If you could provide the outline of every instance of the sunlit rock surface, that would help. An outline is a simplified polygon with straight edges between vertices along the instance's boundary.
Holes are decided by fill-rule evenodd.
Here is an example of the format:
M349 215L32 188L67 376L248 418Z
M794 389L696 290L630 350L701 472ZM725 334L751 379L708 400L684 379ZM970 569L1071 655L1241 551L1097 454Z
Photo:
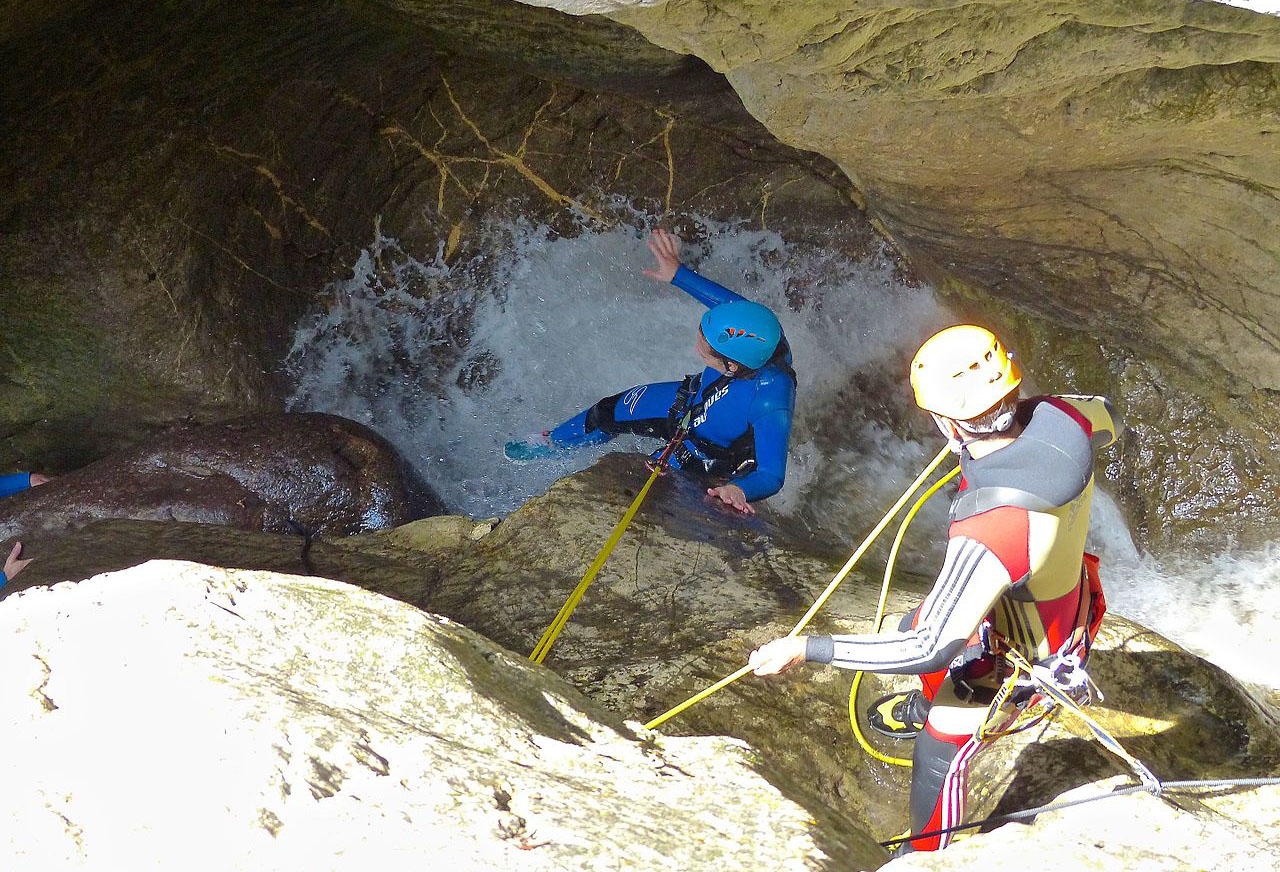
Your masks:
M0 823L3 854L22 868L47 870L149 868L291 870L304 869L672 869L804 870L874 863L883 853L856 831L824 831L767 780L768 765L733 740L648 738L544 670L532 667L457 624L342 583L261 572L237 572L180 562L156 561L119 573L10 597L0 609L0 654L8 666L0 676L0 773L11 808ZM833 857L816 845L819 836L840 852Z
M1010 823L992 832L959 841L941 854L914 854L892 862L887 868L897 872L909 870L962 870L978 866L1026 863L1029 856L1043 858L1046 867L1104 872L1195 872L1230 869L1245 872L1268 872L1276 868L1276 859L1280 854L1280 834L1273 822L1280 818L1280 787L1270 786L1233 793L1224 789L1179 793L1164 801L1144 794L1113 798L1040 816L1033 827ZM1122 779L1064 792L1059 801L1081 800L1127 786Z
M6 499L0 514L0 540L19 537L38 547L41 537L75 530L95 520L118 518L198 522L280 533L346 535L396 526L436 508L424 487L414 483L392 446L367 427L336 416L311 413L256 416L204 427L182 428Z
M844 545L814 540L807 530L773 517L765 503L754 520L730 516L703 501L700 488L674 475L658 480L648 499L545 661L593 699L625 717L647 720L741 666L752 647L790 629L844 561ZM500 524L439 516L368 536L315 541L305 553L299 539L200 526L104 522L52 544L18 581L38 585L121 567L155 555L340 578L449 616L524 657L532 648L648 474L638 456L615 455L566 480ZM1252 777L1280 773L1280 728L1272 702L1154 633L1113 614L1106 621L1090 670L1107 697L1090 711L1134 754L1165 779ZM864 830L883 840L905 828L907 772L869 759L850 740L847 708L850 672L806 666L779 680L743 679L665 724L662 733L725 734L747 740L769 763L769 777L828 831ZM1093 788L1125 769L1070 719L1064 717L1049 727L1001 741L989 751L972 778L972 817L1038 806L1075 787ZM879 587L880 560L873 556L848 579L810 626L814 632L869 631ZM888 606L897 615L918 603L928 580L899 572ZM1274 818L1252 814L1247 794L1228 811L1274 839ZM863 706L888 686L910 686L914 679L867 679L860 694ZM886 743L883 751L909 755L909 744ZM930 532L915 529L905 541L909 550ZM820 841L831 855L841 850L822 835Z

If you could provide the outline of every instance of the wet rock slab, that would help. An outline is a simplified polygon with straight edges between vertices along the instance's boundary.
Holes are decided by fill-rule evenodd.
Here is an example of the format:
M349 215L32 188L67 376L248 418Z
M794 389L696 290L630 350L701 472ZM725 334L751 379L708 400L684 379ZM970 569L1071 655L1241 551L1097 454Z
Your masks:
M0 502L0 539L19 537L38 543L41 537L75 530L93 521L112 518L199 522L267 532L346 535L402 524L435 508L432 498L412 483L391 445L365 426L336 416L321 414L283 414L254 417L172 432L138 448L122 452Z

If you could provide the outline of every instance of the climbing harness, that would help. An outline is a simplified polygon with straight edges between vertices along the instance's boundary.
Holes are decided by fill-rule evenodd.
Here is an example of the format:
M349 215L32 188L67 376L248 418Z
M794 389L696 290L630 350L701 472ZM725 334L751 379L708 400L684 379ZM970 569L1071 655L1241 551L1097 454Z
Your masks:
M687 412L675 433L659 455L647 463L651 474L614 529L603 547L589 566L584 575L541 637L528 658L532 662L541 664L596 576L622 537L657 478L664 473L673 451L686 435L689 418Z
M1080 666L1078 658L1074 655L1056 658L1048 664L1032 664L1018 651L1011 649L1003 653L1018 671L1022 672L1055 710L1065 710L1083 722L1106 749L1126 763L1144 787L1159 786L1159 781L1149 769L1134 757L1094 719L1083 711L1081 700L1087 703L1096 692L1096 688Z
M1025 682L1045 697L1047 708L1028 725L995 733L983 733L986 723L978 732L978 739L985 740L1027 729L1064 709L1080 719L1107 750L1125 762L1138 780L1138 784L1110 792L1042 806L915 834L906 834L878 843L888 849L907 841L933 837L984 826L1034 818L1040 814L1109 798L1139 793L1148 793L1158 797L1169 791L1221 787L1248 787L1280 785L1280 777L1161 781L1140 761L1135 758L1106 730L1082 710L1082 705L1101 694L1084 671L1076 654L1059 655L1045 663L1032 664L1018 651L1011 649L1003 653L1015 667L1015 673L1005 683L988 709L987 724L992 720L1006 693Z
M791 637L799 635L883 531L916 491L951 451L945 446L903 493L862 542L805 614L787 635ZM747 665L645 724L645 729L653 729L744 676L753 670ZM887 596L887 589L881 597Z
M683 469L699 469L709 475L738 475L749 471L755 466L754 447L755 434L750 427L727 447L691 436L692 431L706 420L707 409L724 396L736 376L723 374L706 386L699 401L694 401L702 386L702 373L686 375L680 385L668 413L668 419L676 432L683 430L682 438L677 440L671 454L676 466Z

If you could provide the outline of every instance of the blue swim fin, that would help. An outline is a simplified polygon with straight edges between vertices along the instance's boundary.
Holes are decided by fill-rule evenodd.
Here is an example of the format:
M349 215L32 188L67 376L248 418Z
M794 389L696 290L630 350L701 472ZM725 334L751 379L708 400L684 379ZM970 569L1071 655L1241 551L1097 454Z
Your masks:
M554 445L550 440L548 432L534 434L523 440L510 441L505 444L504 451L504 456L510 461L518 463L532 462L547 458L564 449L560 446Z

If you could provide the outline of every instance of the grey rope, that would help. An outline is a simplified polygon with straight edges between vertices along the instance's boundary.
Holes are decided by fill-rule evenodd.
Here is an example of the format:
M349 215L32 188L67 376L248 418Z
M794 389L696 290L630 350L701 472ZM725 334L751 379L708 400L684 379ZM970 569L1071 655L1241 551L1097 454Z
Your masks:
M911 840L931 837L993 824L1012 822L1032 818L1040 814L1111 798L1140 793L1149 793L1159 797L1164 791L1219 787L1248 787L1280 785L1280 777L1256 778L1193 780L1157 782L1153 785L1135 785L1110 792L1057 803L1049 804L1007 814L991 816L982 820L890 839L879 843L883 847L889 848Z

